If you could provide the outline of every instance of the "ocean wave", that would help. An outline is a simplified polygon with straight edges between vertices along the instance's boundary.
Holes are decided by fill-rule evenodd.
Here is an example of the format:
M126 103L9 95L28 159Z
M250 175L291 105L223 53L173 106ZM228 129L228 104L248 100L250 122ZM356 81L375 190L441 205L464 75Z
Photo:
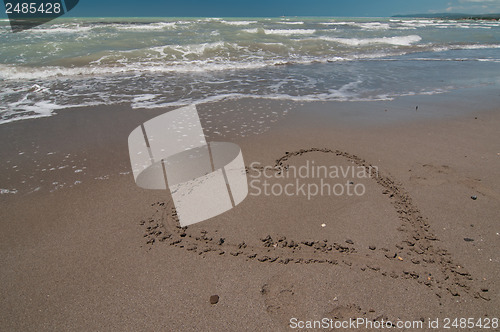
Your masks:
M281 64L280 62L271 60L263 61L233 62L223 62L215 63L211 60L196 60L188 63L184 61L173 62L167 66L165 63L147 64L135 63L126 65L104 66L100 65L94 66L67 68L69 67L52 66L40 67L35 69L30 67L0 65L0 78L11 80L33 80L43 78L78 77L87 76L101 76L131 73L200 73L214 71L234 70L263 68L263 67Z
M484 22L480 21L468 22L461 22L450 20L449 21L443 20L406 20L392 21L391 19L391 23L396 25L396 27L400 28L404 27L413 28L429 28L450 29L454 29L458 28L465 29L475 28L490 29L494 27L499 27L500 24L496 22Z
M207 43L198 44L182 45L168 45L152 47L147 50L155 51L166 56L165 51L167 49L173 50L180 53L184 56L192 54L200 56L201 55L208 51L213 50L225 48L226 49L236 49L241 48L235 43L226 42L222 41L217 42Z
M207 18L197 19L196 22L219 22L224 20L221 18L214 17L212 18Z
M317 31L314 29L270 29L254 28L252 29L243 29L242 31L249 33L259 33L277 35L289 36L294 35L308 35L313 34Z
M390 29L390 25L388 23L380 22L365 22L343 21L336 21L334 22L322 22L318 23L321 25L334 26L350 26L359 28L365 30L385 30Z
M500 48L500 44L472 44L468 45L454 45L454 47L462 49L467 49L471 50L478 49L499 48Z
M225 24L236 26L242 26L254 24L259 22L255 21L228 21L222 20L218 22Z
M52 25L54 26L43 27L39 27L31 29L26 32L31 33L35 33L56 34L78 34L84 32L88 32L92 30L92 27L88 26L72 25Z
M151 30L162 30L166 28L175 28L176 26L176 22L157 22L159 23L139 24L118 25L114 25L113 27L120 30L142 30L146 31Z
M429 44L425 45L421 46L427 48L431 51L434 52L442 52L452 50L468 50L491 49L496 49L500 48L500 44L458 44L440 45L436 45Z
M304 25L305 23L306 22L298 21L283 21L279 22L276 22L280 24L291 25Z
M407 36L382 37L376 38L367 38L363 39L357 38L350 38L330 37L326 36L318 37L318 39L335 42L351 46L361 46L375 44L387 44L401 46L408 46L415 43L419 42L422 38L417 35L411 35Z
M347 52L341 55L329 52L314 55L305 53L301 55L296 54L292 57L287 55L286 46L282 43L258 43L263 51L258 57L249 50L234 43L222 42L187 45L170 45L155 47L143 50L139 58L132 57L128 58L124 55L135 51L121 51L117 54L106 55L84 66L65 67L61 66L44 66L38 67L0 64L0 79L9 80L30 80L69 77L103 76L131 73L199 73L215 71L256 69L282 65L305 64L376 59L419 52L440 52L452 50L467 50L496 49L500 48L500 44L463 44L435 45L431 43L415 45L411 48L375 49L368 49L364 52ZM333 42L355 47L377 44L385 44L397 46L409 46L421 40L417 35L362 39L350 38L339 38L323 36L311 38ZM223 57L215 57L209 53L227 54L232 47L237 53L233 58ZM175 60L171 60L173 52L181 55Z
M337 22L321 22L318 24L323 25L354 25L358 23L351 21L339 21Z
M351 24L354 26L360 27L360 28L368 30L386 30L390 28L390 26L388 23L372 22L369 22L365 23L361 23Z

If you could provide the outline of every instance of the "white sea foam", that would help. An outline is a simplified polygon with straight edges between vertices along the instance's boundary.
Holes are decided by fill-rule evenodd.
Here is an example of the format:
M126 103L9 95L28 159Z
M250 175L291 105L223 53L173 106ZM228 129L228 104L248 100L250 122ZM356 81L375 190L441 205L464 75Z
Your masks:
M317 31L314 29L262 29L254 28L252 29L244 29L243 31L250 33L261 33L277 35L289 36L294 35L308 35L313 34Z
M280 23L278 24L293 25L301 25L305 24L305 22L299 21L282 21L277 23Z
M170 61L166 63L162 61L155 61L156 58L146 59L142 62L133 61L129 63L125 61L112 65L101 65L98 60L95 65L76 67L47 66L34 68L29 66L0 65L0 78L8 80L27 80L69 77L101 76L130 73L198 73L214 71L249 69L257 69L276 65L293 63L298 64L306 64L316 62L348 61L352 60L376 58L387 56L404 54L397 50L381 52L377 51L357 54L347 54L343 56L332 56L328 54L313 56L305 55L291 59L272 56L259 58L250 56L246 59L242 58L232 61L224 59L216 60L212 58L202 59L203 58L189 60L190 55L197 56L203 55L207 50L223 49L229 47L238 48L238 44L219 42L202 44L186 45L168 45L149 49L166 57L165 49L170 49L178 52L187 60ZM356 38L345 38L322 36L306 39L302 41L318 39L355 47L376 44L384 44L398 46L409 46L420 41L421 37L417 35L360 39ZM500 49L500 44L458 44L444 45L420 44L414 46L421 50L428 50L436 52L458 49ZM275 45L284 47L283 43L261 43L265 45ZM22 100L19 105L10 105L10 109L22 105Z
M121 30L138 30L138 31L142 30L146 31L151 30L162 30L168 28L175 28L177 23L173 22L157 22L159 23L141 24L119 25L114 25L115 28Z
M364 30L386 30L390 28L390 26L388 23L378 22L365 22L343 21L337 21L335 22L323 22L319 23L320 25L335 26L351 26L363 29Z
M307 102L322 101L374 101L391 100L398 95L390 96L361 97L354 93L348 90L355 86L358 82L347 84L338 90L330 90L329 92L321 93L314 93L302 95L292 95L280 93L258 94L251 94L233 93L221 94L200 99L194 100L189 99L172 102L163 102L143 104L138 103L132 105L132 108L137 109L148 108L148 109L172 107L183 106L191 104L200 104L216 102L227 100L235 100L243 98L247 98L279 100Z
M55 114L54 110L71 107L119 103L131 103L134 108L150 108L218 100L222 98L258 97L293 100L353 100L378 98L388 91L402 94L414 88L419 91L420 81L409 87L399 87L399 73L390 73L395 77L394 82L373 86L377 81L386 79L380 72L381 68L389 68L390 64L377 61L468 61L463 67L477 66L478 70L494 69L499 57L496 51L472 51L500 47L491 37L500 27L499 22L431 20L396 20L354 19L350 21L303 19L270 20L245 18L241 19L187 19L183 21L162 22L141 20L127 23L101 19L95 22L74 20L40 26L19 34L11 34L7 26L0 36L10 47L0 51L3 61L0 65L1 100L0 107L0 124L27 118L45 117ZM367 70L362 85L339 87L347 68L332 63L354 61L361 59L372 60L360 62L359 66ZM422 83L431 90L439 82L432 77ZM30 41L42 46L28 49L20 47ZM141 33L141 38L130 38L136 31ZM76 33L81 32L84 40L79 41ZM432 54L450 50L449 54ZM75 48L75 40L83 46ZM458 53L452 50L472 50ZM438 63L427 63L438 68ZM335 79L329 80L327 73ZM106 40L114 40L110 45Z
M471 50L478 49L485 49L492 48L492 49L496 48L500 48L500 44L475 44L471 45L459 45L455 46L458 47L462 49L467 49Z
M205 18L196 20L196 22L219 22L224 20L221 18L217 18L213 17L215 18Z
M219 22L225 24L229 25L238 26L243 26L258 23L257 21L228 21L222 20Z
M233 49L241 49L241 47L235 43L219 41L220 42L204 43L200 44L180 45L168 45L152 47L145 50L150 51L156 52L165 57L170 57L171 53L167 53L168 50L177 52L181 54L181 56L187 60L194 60L186 58L191 55L201 56L206 52L211 50L222 49L230 50ZM128 53L136 51L134 50L130 51L121 51L124 53ZM172 62L171 64L176 64ZM151 59L154 60L155 58Z
M402 46L408 46L415 43L419 42L422 38L417 35L410 35L408 36L382 37L378 38L367 38L363 39L355 38L342 38L323 36L318 38L327 41L331 41L351 46L361 46L373 44L386 44Z
M0 188L0 194L15 194L19 191L16 189L4 189Z
M372 22L369 22L365 23L361 23L351 24L354 26L360 27L360 28L368 30L386 30L390 28L390 26L388 23Z
M318 23L321 25L354 25L358 23L351 21L339 21L337 22L324 22Z
M79 34L83 32L89 32L93 28L89 26L69 25L55 25L53 26L46 27L40 28L34 28L27 31L25 32L30 34L33 33L60 34Z

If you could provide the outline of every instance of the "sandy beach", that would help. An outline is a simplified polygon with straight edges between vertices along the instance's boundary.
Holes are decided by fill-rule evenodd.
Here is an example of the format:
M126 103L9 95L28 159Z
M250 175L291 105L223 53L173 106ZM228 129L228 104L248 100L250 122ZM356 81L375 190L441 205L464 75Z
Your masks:
M370 178L327 178L332 183L363 184L364 195L293 195L257 194L251 187L248 197L231 211L197 224L180 229L169 191L141 189L135 185L128 154L127 137L134 128L169 109L136 110L127 104L57 111L57 116L2 124L0 131L1 148L0 163L2 188L11 191L0 195L0 252L2 267L0 274L0 331L88 331L92 330L219 331L291 330L291 322L331 319L337 321L361 318L371 322L422 322L422 330L434 330L427 325L438 318L441 330L447 319L473 318L485 322L500 317L499 279L500 151L498 93L472 96L460 94L400 97L394 101L304 103L258 99L229 100L197 106L208 141L231 141L241 146L249 180L263 180L257 166L280 166L268 180L271 185L295 183L296 177L279 177L276 173L311 164L342 167L377 167L378 173ZM319 178L306 177L298 179L307 185L318 182Z

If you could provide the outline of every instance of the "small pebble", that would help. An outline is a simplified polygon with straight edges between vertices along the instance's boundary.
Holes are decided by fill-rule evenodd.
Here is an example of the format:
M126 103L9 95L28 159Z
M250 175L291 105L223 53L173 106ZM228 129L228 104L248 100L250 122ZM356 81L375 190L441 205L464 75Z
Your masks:
M477 196L475 195L474 195L470 197L472 198L470 199L477 200Z
M217 304L219 301L219 296L217 295L212 295L210 298L210 304Z
M376 248L376 246L370 245L369 248L371 250L375 250Z
M326 224L322 223L324 224L321 224L321 227L326 227Z
M488 288L481 288L481 291L484 292L488 292Z
M353 244L355 243L351 240L349 239L345 241L345 242L349 244Z
M466 238L468 237L464 238L464 241L468 242L472 242L475 240L471 238Z

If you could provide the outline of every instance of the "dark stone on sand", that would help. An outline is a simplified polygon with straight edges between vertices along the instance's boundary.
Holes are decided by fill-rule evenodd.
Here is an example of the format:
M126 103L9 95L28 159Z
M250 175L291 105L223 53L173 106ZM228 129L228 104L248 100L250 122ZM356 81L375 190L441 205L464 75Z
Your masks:
M219 301L219 296L217 295L212 295L210 298L210 304L212 304L213 305L218 303Z
M486 301L490 301L492 299L490 298L484 294L478 293L477 295L482 299Z
M221 245L225 242L225 238L220 238L218 242L219 245Z
M484 292L488 292L488 288L481 288L481 291Z
M349 239L348 238L345 242L352 245L355 243L351 240Z
M474 195L470 197L472 198L470 199L477 200L477 196L475 195Z
M464 241L469 242L473 242L474 240L474 239L466 237L465 239L464 237Z
M397 252L393 253L395 254L389 253L384 255L388 258L392 258L390 259L395 258L397 257Z
M453 296L460 296L460 295L456 289L452 288L447 288L447 289L451 294Z
M370 245L369 248L371 250L375 250L376 248L376 246Z

